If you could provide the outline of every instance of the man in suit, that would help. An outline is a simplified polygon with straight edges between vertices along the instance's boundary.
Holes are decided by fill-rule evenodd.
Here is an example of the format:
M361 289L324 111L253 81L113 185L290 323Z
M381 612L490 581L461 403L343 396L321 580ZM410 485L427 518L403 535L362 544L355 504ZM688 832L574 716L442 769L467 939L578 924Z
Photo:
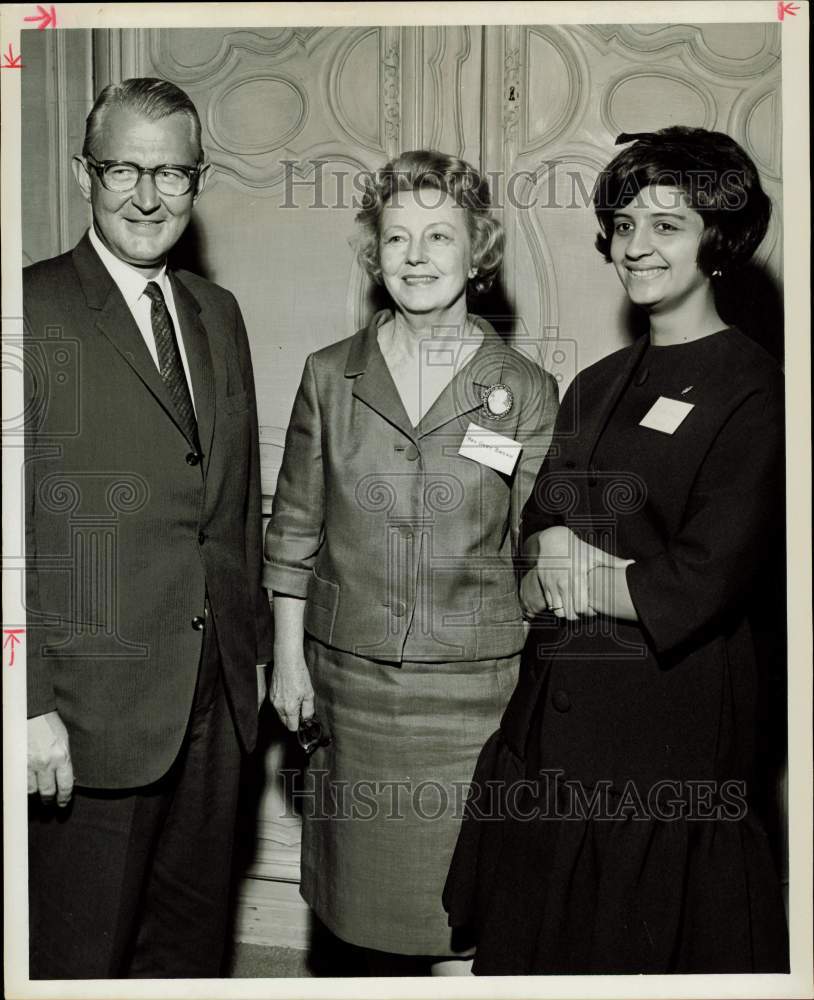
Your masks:
M93 226L73 251L25 269L24 283L29 401L26 445L29 769L30 978L219 976L227 930L229 877L241 757L255 744L258 708L266 694L263 665L272 657L269 601L260 584L262 554L258 435L253 376L246 333L237 303L229 292L191 273L167 269L167 256L184 231L207 178L198 114L187 95L164 80L134 79L104 89L88 117L83 153L73 159L74 174L93 215Z

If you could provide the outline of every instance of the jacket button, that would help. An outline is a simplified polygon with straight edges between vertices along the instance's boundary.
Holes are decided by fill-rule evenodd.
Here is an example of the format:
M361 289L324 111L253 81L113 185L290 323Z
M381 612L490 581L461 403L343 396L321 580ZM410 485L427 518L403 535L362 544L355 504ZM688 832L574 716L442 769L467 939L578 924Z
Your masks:
M391 606L391 610L393 615L397 617L403 617L407 610L405 602L401 601L395 601Z
M418 459L419 455L418 449L415 445L411 443L405 450L404 454L408 461L414 461Z
M203 545L208 537L207 536L204 531L200 531L197 536L199 545Z
M565 690L559 689L552 693L552 704L557 711L564 713L570 711L571 703L568 693Z
M194 452L189 452L185 457L186 463L191 466L195 466L199 464L201 457L198 453Z
M192 629L198 631L203 631L205 624L205 620L202 616L197 616L192 619L191 624Z

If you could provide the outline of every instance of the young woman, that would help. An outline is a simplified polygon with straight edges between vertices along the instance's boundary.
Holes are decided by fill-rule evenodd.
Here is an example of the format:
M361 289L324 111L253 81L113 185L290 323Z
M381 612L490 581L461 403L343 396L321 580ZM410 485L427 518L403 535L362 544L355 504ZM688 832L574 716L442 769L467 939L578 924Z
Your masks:
M599 251L613 264L630 301L649 316L649 335L581 372L564 397L552 449L523 513L522 533L529 564L520 593L532 625L517 687L498 730L483 750L444 897L454 925L473 925L477 933L476 972L481 974L778 972L787 969L787 935L781 894L766 835L751 806L758 682L749 620L774 584L763 561L782 536L783 382L771 357L720 318L714 284L750 258L766 232L771 207L751 160L728 135L674 126L635 138L601 173L595 195Z

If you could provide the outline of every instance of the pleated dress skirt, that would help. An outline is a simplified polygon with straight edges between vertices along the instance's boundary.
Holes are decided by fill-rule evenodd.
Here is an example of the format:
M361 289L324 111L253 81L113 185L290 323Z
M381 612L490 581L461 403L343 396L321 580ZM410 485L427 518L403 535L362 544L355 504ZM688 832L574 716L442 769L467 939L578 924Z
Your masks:
M468 954L472 942L453 936L441 898L475 765L486 738L496 729L517 680L519 656L471 662L433 663L421 662L384 663L361 658L306 637L306 656L315 691L317 716L331 738L331 744L314 752L305 775L301 799L303 820L301 893L320 919L336 936L357 946L406 955L449 956Z

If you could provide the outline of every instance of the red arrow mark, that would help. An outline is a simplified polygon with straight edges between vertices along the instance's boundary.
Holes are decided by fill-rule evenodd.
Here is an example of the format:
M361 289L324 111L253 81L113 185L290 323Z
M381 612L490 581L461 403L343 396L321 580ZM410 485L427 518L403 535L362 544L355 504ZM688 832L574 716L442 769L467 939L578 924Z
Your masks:
M3 648L10 647L10 655L9 666L13 666L15 655L15 645L21 641L17 636L25 634L25 629L20 628L18 629L3 629L3 632L6 637L3 643Z
M25 22L33 22L42 21L38 25L38 30L42 30L50 26L56 27L57 22L53 5L50 7L50 11L46 11L40 4L37 8L38 13L33 16L24 17Z
M11 43L9 42L8 53L3 53L3 58L4 62L0 65L0 69L13 68L19 69L23 68L21 61L22 56L21 55L14 56Z
M797 12L800 8L799 5L791 2L783 2L783 0L778 0L777 5L777 19L783 22L786 15L795 16Z

